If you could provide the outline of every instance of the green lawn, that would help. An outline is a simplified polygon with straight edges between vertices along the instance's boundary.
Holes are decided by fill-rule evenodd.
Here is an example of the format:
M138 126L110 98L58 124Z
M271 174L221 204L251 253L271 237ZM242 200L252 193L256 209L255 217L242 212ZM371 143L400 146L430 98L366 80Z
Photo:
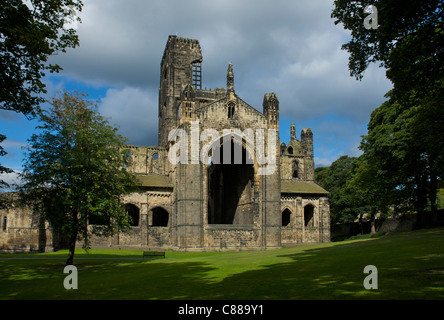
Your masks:
M0 299L207 299L417 299L444 299L444 227L391 235L367 239L265 251L218 253L189 253L167 252L167 259L155 260L128 259L132 257L141 258L141 250L92 250L87 254L78 249L73 263L78 268L78 290L66 290L62 283L67 274L63 273L66 252L20 255L0 255L0 258L25 257L44 257L53 259L34 259L0 260ZM365 265L375 265L378 270L378 290L366 290L362 283L366 276L363 272ZM76 259L81 257L118 257L127 259Z

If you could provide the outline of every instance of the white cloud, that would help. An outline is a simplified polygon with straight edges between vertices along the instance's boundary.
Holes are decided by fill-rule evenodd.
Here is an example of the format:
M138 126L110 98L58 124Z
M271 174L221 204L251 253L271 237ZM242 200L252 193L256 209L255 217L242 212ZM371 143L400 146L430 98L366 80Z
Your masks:
M0 188L0 192L9 192L17 190L17 187L23 185L23 181L19 178L20 171L14 171L10 173L4 173L0 174L0 180L7 183L9 187Z
M252 0L234 1L206 1L202 0L176 1L169 0L141 1L96 0L92 2L85 2L84 10L79 14L83 22L77 27L81 46L51 58L64 68L62 75L90 84L110 87L100 105L100 111L121 127L120 132L129 138L131 143L142 145L157 145L157 89L159 82L160 62L168 35L174 34L199 40L203 53L203 87L212 88L225 86L225 74L228 62L233 61L236 93L261 112L263 95L269 92L276 92L280 101L281 117L306 127L315 122L312 129L317 138L316 142L319 146L328 145L338 154L344 152L354 153L372 110L382 103L384 94L392 88L383 71L372 64L361 83L350 76L348 69L348 53L341 50L341 45L346 42L349 36L340 25L336 26L330 16L333 5L332 0L316 0L294 1L277 0L272 2ZM336 115L330 124L330 130L326 133L319 120L330 115ZM343 125L335 119L350 121L346 135L342 130ZM330 159L336 154L318 154L319 159ZM332 142L331 136L341 137Z
M121 89L109 89L99 105L99 110L102 116L109 118L110 123L119 127L119 133L129 139L129 143L137 145L157 145L157 129L158 125L157 108L157 97L149 91L137 88L129 87L125 87Z

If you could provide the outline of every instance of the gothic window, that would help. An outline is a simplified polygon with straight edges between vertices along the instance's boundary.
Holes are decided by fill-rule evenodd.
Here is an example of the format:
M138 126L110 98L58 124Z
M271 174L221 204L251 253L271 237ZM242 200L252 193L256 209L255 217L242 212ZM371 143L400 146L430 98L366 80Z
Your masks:
M290 147L288 147L287 152L288 150L288 154L293 154L293 149L290 145Z
M294 161L292 167L292 178L299 178L298 173L298 162L296 161Z
M314 217L313 219L314 213L314 206L309 204L304 207L304 223L305 227L313 227L314 225Z
M288 208L286 209L282 212L282 226L284 227L289 225L290 224L291 212Z
M152 220L152 226L155 227L166 227L168 226L169 214L166 210L160 207L156 207L152 209L152 215L153 213Z
M231 119L233 118L235 110L235 104L233 103L229 103L228 106L228 118Z
M139 224L140 215L140 211L138 207L132 204L128 203L129 204L125 204L125 209L127 213L130 218L130 225L133 226L138 226Z
M2 230L5 231L7 230L7 217L5 217L7 216L3 217L3 221Z

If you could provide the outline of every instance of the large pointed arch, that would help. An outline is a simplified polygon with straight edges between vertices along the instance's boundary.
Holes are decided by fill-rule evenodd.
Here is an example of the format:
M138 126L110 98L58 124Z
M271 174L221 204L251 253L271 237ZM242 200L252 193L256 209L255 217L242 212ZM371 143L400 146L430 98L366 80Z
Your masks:
M253 211L254 167L254 153L249 152L250 141L238 135L231 133L231 137L226 135L219 138L219 140L214 142L216 146L212 145L212 157L208 164L207 172L208 176L208 224L215 224L253 225Z

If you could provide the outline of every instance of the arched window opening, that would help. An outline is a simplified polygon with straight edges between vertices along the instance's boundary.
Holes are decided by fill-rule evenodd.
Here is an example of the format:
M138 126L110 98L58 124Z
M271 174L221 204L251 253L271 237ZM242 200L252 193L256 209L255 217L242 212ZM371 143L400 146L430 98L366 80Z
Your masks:
M7 217L5 216L4 215L3 220L2 230L5 231L7 230Z
M229 103L228 106L228 118L231 119L233 118L235 110L235 106L234 103Z
M313 205L306 205L304 208L304 223L305 227L313 227L314 225L314 209Z
M282 226L284 227L289 225L291 220L291 212L288 208L286 209L282 212Z
M152 209L152 215L153 213L152 220L152 226L155 227L166 227L168 226L169 214L166 210L160 207L157 207Z
M288 154L293 154L293 149L290 145L290 147L288 147L287 152L288 150Z
M125 209L130 219L130 221L129 221L131 226L139 226L140 215L140 211L138 207L132 204L125 204Z
M298 171L299 165L297 161L294 161L292 167L292 178L299 178L298 174L300 173Z

